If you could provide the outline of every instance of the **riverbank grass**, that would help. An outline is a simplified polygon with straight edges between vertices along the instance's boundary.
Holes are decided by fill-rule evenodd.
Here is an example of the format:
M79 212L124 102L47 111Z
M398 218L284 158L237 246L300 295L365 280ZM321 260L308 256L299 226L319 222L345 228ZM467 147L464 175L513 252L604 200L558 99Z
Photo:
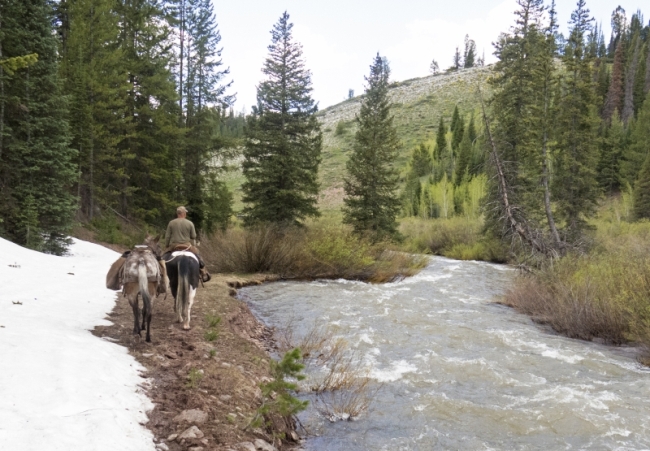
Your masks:
M504 298L504 303L532 316L537 321L548 324L557 331L570 337L590 340L598 338L614 345L632 341L640 343L650 350L650 222L631 223L601 220L595 224L594 246L588 254L570 255L558 261L550 262L537 272L517 279Z
M397 244L388 242L375 243L353 234L351 228L331 220L312 221L302 228L295 227L283 228L275 226L261 226L250 229L233 227L225 231L220 231L202 240L201 253L213 271L231 273L272 273L284 278L304 279L327 278L340 278L378 282L386 282L415 274L427 263L424 257L401 252Z
M401 220L400 231L405 238L404 249L411 252L435 254L459 260L479 260L505 264L509 259L509 248L498 239L485 234L483 228L483 222L481 218L470 218L457 216L446 219L435 219L405 218Z

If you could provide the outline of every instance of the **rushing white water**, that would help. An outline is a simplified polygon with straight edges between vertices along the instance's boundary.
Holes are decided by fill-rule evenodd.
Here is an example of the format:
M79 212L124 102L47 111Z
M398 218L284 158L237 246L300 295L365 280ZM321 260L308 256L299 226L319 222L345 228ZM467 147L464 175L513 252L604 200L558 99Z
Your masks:
M337 335L345 337L372 366L372 376L381 386L369 411L355 421L331 423L311 410L304 419L317 434L306 442L307 450L482 450L486 449L557 450L564 449L625 450L650 449L650 418L647 398L650 391L650 373L635 361L634 349L610 347L558 336L532 323L529 318L493 302L515 276L508 267L476 262L460 262L435 257L419 275L396 283L377 285L346 281L282 282L243 289L241 294L261 320L272 326L283 326L290 318L297 335L303 333L316 321L327 322Z

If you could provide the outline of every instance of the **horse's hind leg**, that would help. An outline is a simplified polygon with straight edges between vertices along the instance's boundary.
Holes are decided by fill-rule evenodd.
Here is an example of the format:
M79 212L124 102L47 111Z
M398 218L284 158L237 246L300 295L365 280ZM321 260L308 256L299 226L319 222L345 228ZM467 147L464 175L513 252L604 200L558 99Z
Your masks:
M185 306L184 316L185 320L183 326L183 330L190 330L190 322L191 310L196 292L196 288L190 287L188 295L188 301Z

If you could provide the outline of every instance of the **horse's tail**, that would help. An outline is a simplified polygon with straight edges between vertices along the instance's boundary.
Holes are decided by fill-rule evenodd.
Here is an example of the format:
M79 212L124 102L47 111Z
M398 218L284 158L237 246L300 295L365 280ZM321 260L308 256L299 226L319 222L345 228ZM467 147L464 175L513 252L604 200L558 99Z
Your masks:
M176 312L183 316L186 308L186 307L189 302L190 288L189 274L190 270L189 265L189 257L180 257L177 265L178 271L178 282L176 301Z
M148 283L147 268L144 260L140 260L138 264L138 276L139 290L142 296L145 309L148 309L151 299L150 294L148 288Z

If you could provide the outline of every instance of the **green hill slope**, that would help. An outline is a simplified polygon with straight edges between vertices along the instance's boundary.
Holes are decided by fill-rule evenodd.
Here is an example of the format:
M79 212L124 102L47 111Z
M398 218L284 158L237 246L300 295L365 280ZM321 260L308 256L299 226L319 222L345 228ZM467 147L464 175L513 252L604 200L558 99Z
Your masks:
M477 94L477 85L486 88L486 81L491 71L490 67L477 67L447 74L413 79L393 84L389 92L389 97L393 105L394 120L402 145L402 150L397 162L398 167L405 167L414 145L426 140L434 140L440 116L443 115L448 125L455 106L459 107L461 114L465 115L479 108L479 100ZM323 126L324 143L322 164L320 168L321 188L320 205L325 209L337 208L342 204L343 194L343 178L348 153L351 149L356 127L354 119L360 108L362 95L327 108L317 114Z
M487 91L486 81L491 71L490 67L477 67L447 74L412 79L392 84L388 94L393 106L394 121L402 144L402 149L396 165L401 168L406 166L413 147L420 142L434 139L440 116L444 117L448 126L455 106L458 105L463 116L479 109L479 100L477 94L477 85ZM321 209L326 210L339 209L343 202L343 178L345 174L345 163L352 146L356 125L354 119L360 108L362 96L358 96L327 108L317 113L322 125L324 144L320 169L321 193L319 201ZM235 210L241 210L241 195L239 191L243 178L240 171L228 175L228 185L235 193Z

